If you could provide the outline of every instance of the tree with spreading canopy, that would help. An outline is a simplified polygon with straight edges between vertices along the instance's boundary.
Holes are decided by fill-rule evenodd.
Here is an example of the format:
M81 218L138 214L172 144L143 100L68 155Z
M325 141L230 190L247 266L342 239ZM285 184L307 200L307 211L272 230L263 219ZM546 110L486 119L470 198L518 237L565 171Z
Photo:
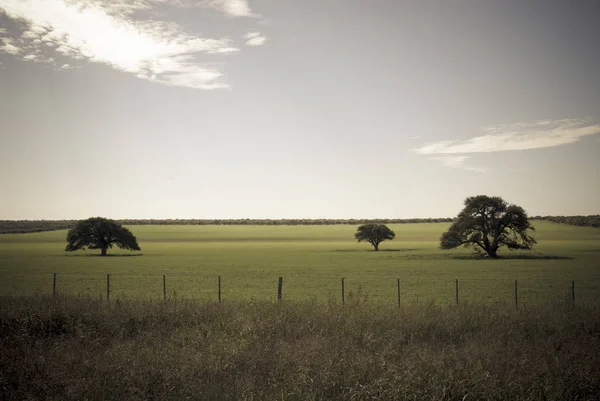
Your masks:
M373 246L375 251L379 251L379 244L386 240L393 240L395 237L395 233L384 224L366 224L358 227L355 237L359 243L364 241L369 243Z
M72 251L90 249L100 249L102 257L106 255L109 248L116 246L121 249L134 250L141 250L134 235L129 230L113 220L99 217L97 217L77 222L75 227L68 231L67 238L67 245L64 251Z
M498 258L497 251L501 246L505 246L512 250L530 250L537 242L529 233L536 230L530 223L526 212L522 207L508 203L499 197L491 197L483 195L465 198L463 210L459 214L457 218L447 231L443 233L440 239L440 248L445 249L451 249L461 246L472 247L479 253L494 258Z

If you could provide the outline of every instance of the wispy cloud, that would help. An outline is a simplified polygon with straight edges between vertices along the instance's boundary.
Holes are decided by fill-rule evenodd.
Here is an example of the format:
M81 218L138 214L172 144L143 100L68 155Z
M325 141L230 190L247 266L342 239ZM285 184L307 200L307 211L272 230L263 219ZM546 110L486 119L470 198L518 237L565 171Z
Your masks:
M431 159L442 163L444 166L455 169L459 169L476 172L482 173L487 171L487 169L482 167L475 167L465 163L470 157L466 156L440 156L436 157L432 157Z
M247 39L246 44L246 45L251 46L259 46L263 45L266 41L267 39L265 36L258 32L250 32L246 34L245 33L244 38Z
M144 10L149 10L159 5L169 6L179 8L185 8L208 7L218 10L231 17L260 17L260 15L252 11L247 0L122 0L118 1L112 0L77 0L82 3L99 5L106 9L112 15L130 14L137 11Z
M212 6L222 11L228 15L234 17L256 17L259 15L252 12L250 8L247 0L213 0L211 2Z
M521 123L492 126L483 128L485 135L479 136L463 141L442 141L428 144L413 151L422 154L453 154L487 152L510 151L553 147L578 142L582 137L600 133L600 124L593 123L588 119L568 119L540 121L529 123Z
M134 74L140 78L164 84L202 89L229 88L221 69L213 63L209 66L199 60L202 55L216 57L239 52L228 38L204 38L186 34L177 24L158 21L137 21L128 16L133 11L148 8L157 3L179 6L188 4L181 0L145 0L127 1L85 0L2 0L0 10L13 19L25 21L28 29L15 38L0 38L0 51L19 56L24 60L48 62L52 60L56 67L69 65L69 59L82 60L105 64L122 71ZM240 0L218 1L224 12L237 16L251 15L251 11L246 1ZM67 58L55 62L54 57ZM209 6L215 6L214 1Z

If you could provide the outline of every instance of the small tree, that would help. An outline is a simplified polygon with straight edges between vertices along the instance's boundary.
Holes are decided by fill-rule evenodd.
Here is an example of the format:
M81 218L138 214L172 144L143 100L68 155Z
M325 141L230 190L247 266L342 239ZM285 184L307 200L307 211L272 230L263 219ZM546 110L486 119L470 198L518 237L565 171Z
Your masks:
M536 242L528 231L536 231L529 222L527 214L523 208L515 205L509 204L499 197L490 197L483 195L469 197L464 201L465 206L447 232L443 233L440 239L440 248L445 249L451 249L462 245L466 247L473 246L477 252L486 254L490 257L497 258L498 247L505 246L512 250L523 249L529 251Z
M373 246L375 251L379 251L379 244L386 240L393 240L395 237L395 233L384 224L366 224L358 227L355 237L359 243L363 241L368 242Z
M97 217L78 222L75 227L70 230L67 235L67 245L64 251L72 251L90 249L100 249L102 257L106 255L109 248L116 246L121 249L134 250L141 250L134 235L126 228L115 221L99 217Z

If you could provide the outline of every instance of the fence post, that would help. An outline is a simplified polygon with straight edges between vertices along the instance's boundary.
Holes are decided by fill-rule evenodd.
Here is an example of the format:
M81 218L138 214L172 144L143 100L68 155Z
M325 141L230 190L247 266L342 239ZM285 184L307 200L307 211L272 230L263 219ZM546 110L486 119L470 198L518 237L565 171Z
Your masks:
M572 303L574 307L575 304L575 284L573 279L572 281Z
M107 295L107 301L110 301L110 274L107 274L107 285L106 289Z
M218 302L221 303L221 276L218 276Z
M280 302L282 299L282 293L283 277L279 277L278 288L278 301Z
M53 297L57 296L56 295L56 273L53 273Z
M400 279L397 279L397 299L398 307L400 307L401 299L400 281Z
M163 298L165 302L167 297L166 284L166 275L163 275Z
M456 303L458 306L459 302L459 282L457 278L456 280Z
M342 286L341 290L342 300L342 305L346 304L345 303L345 282L343 277L341 282Z
M518 308L518 282L519 281L515 280L514 284L514 288L515 304L517 310Z

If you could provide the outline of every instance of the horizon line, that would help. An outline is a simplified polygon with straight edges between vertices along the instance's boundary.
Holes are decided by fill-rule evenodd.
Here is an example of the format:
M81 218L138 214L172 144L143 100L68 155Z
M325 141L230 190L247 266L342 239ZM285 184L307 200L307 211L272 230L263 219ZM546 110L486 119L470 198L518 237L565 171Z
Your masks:
M106 218L117 221L198 221L202 222L215 221L300 221L374 221L394 220L396 221L417 220L451 220L457 217L421 217L399 218L387 218L383 217L373 218L333 218L322 218ZM45 221L49 222L74 221L86 220L87 218L80 219L74 218L69 219L0 219L0 222L30 222ZM600 214L578 215L574 214L572 215L537 215L529 216L530 219L535 219L553 217L600 217Z

